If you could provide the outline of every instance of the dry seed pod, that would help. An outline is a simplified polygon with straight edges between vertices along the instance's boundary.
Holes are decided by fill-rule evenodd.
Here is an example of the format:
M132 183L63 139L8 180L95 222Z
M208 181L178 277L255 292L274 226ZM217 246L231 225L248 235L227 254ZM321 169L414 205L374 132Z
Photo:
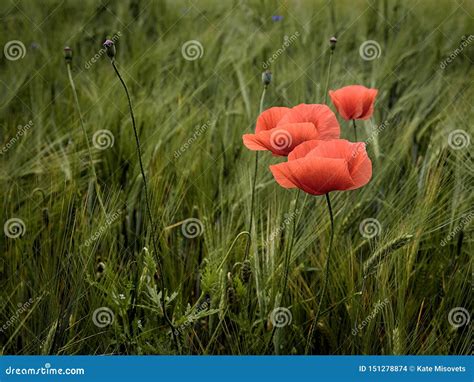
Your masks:
M271 83L272 79L272 74L270 70L267 70L262 73L262 82L264 86L268 86Z
M97 257L98 264L97 262L96 271L96 280L98 280L103 277L105 270L106 267L104 262L102 262L100 256L98 259Z
M104 47L106 51L107 56L112 60L113 60L116 54L116 50L115 45L113 41L109 39L107 39L103 44Z
M234 288L233 285L232 275L231 272L228 272L227 276L228 280L228 285L226 289L227 299L229 305L234 305L236 301L236 293Z
M71 63L72 61L72 55L73 57L72 49L68 46L67 45L64 49L64 54L65 62L67 63Z
M241 270L241 279L245 284L248 283L251 277L252 273L251 264L249 260L245 260L242 265Z

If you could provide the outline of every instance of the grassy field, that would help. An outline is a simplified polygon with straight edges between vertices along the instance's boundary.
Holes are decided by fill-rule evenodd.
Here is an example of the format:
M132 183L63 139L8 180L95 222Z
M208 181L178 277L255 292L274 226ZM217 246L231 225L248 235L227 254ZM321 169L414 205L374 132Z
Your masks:
M367 186L356 191L332 193L335 222L335 235L326 296L309 354L469 354L471 350L472 272L473 165L472 152L474 29L474 3L466 1L208 1L4 1L0 7L2 56L0 60L0 151L1 223L4 229L0 238L0 354L304 354L310 326L315 316L322 287L331 227L324 198L280 188L267 167L284 159L260 153L250 254L245 260L255 153L244 148L241 136L254 130L263 88L260 75L267 66L274 76L264 98L264 107L328 102L325 92L330 51L329 38L335 34L338 40L332 61L329 90L356 83L379 89L373 118L358 122L359 141L365 141L373 164L373 178ZM141 143L158 244L154 249L127 98L101 45L107 37L116 41L116 64L129 88ZM72 72L80 109L76 105L62 51L66 44L73 49ZM351 125L339 117L342 138L354 140ZM284 292L285 255L289 255L288 285ZM177 334L174 339L162 308L164 295L167 315ZM156 258L162 259L161 273Z

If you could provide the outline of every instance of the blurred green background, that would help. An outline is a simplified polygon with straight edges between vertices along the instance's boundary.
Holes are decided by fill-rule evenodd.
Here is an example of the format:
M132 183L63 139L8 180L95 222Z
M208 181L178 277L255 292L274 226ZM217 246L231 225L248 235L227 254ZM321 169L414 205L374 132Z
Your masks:
M302 354L321 290L329 236L329 224L324 197L301 197L293 215L295 191L279 188L267 167L283 159L260 153L253 237L249 259L244 265L245 233L250 215L250 193L255 153L243 148L241 135L253 131L262 92L261 73L268 66L274 77L264 100L264 107L324 103L330 36L338 36L329 83L330 90L355 83L379 89L373 118L358 123L359 140L366 141L373 164L372 181L359 191L332 193L336 229L328 292L310 352L316 354L470 354L471 327L473 180L472 150L474 31L474 3L466 1L138 1L3 1L0 7L2 55L0 61L1 222L4 230L0 236L0 353L9 354ZM117 51L116 63L131 92L144 158L164 271L157 272L145 210L143 189L126 96L101 45L106 38L115 39ZM72 72L87 136L83 132L63 56L66 44L73 49ZM177 350L163 316L160 280L165 281L167 313L180 332ZM285 250L293 237L287 293L282 296ZM105 210L99 205L86 143L90 145ZM353 140L351 126L340 118L342 138ZM285 308L285 326L275 327L275 312ZM365 219L371 219L373 231L364 234ZM185 230L190 221L196 231Z

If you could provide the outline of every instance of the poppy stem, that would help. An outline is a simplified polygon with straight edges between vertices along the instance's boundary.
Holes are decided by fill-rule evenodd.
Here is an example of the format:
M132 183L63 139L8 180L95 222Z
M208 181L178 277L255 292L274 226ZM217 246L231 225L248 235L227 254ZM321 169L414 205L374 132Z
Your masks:
M166 322L170 329L177 351L180 349L177 337L178 329L176 329L169 318L166 310L165 295L165 286L162 261L161 257L158 252L158 248L155 235L155 226L149 201L147 182L143 164L140 142L136 127L132 104L128 89L116 66L115 62L112 58L111 63L126 93L135 139L136 147L143 184L145 195L145 201L147 212L151 227L151 235L155 258L158 267L161 291L162 291L161 302L164 317Z
M249 221L249 229L248 227L249 236L246 247L244 258L245 261L249 254L250 248L253 223L254 207L255 201L256 179L257 181L258 170L259 152L257 151L255 155L255 161L253 177L252 181L251 198L250 216ZM267 88L267 85L264 85L260 101L259 110L259 115L263 112L264 100Z
M259 107L259 113L260 115L263 111L264 104L264 100L267 88L268 85L264 85L264 86L261 97Z
M327 258L326 260L325 271L323 287L321 293L316 315L311 325L306 345L305 354L309 354L310 349L312 342L314 331L320 316L322 304L324 300L326 293L329 275L329 271L330 259L332 253L332 249L334 234L334 220L333 213L330 200L329 193L325 194L329 213L330 217L331 227L330 241L329 245Z
M326 82L325 90L324 95L324 103L327 104L327 100L328 92L330 77L332 61L333 53L334 53L334 49L331 49L330 52L328 67Z
M355 119L352 120L354 129L355 142L357 142L358 141L357 136L357 129Z
M91 149L81 110L71 70L71 63L67 61L66 65L68 74L68 78L71 86L77 111L79 116L80 124L85 138L91 169L92 174L95 186L98 201L105 216L106 214L106 210L101 197L100 192L97 174L96 173Z

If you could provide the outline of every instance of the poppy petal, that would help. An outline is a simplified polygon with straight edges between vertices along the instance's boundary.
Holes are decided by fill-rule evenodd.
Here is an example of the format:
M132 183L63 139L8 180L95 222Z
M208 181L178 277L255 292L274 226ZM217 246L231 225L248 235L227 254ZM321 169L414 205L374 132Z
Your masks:
M292 152L288 155L288 160L292 160L299 159L304 157L318 145L321 141L317 140L310 140L302 143L294 148Z
M314 150L311 151L311 155L320 156L318 157L335 158L333 159L340 158L345 159L348 163L352 158L354 153L357 149L356 144L343 139L339 139L335 140L331 140L325 141L321 144L317 145Z
M292 183L306 192L315 195L322 195L334 190L346 190L354 186L348 167L347 161L343 159L324 158L311 155L300 159L269 166L276 179L284 188L290 188L284 184L288 185Z
M311 123L305 122L307 123L297 123L279 124L275 129L261 131L255 135L261 145L263 145L275 155L286 156L297 146L301 143L308 140L313 140L317 138L318 133L314 125Z
M358 118L364 120L365 120L370 118L373 114L374 110L374 103L378 90L376 89L367 89L363 103L363 107L362 116Z
M355 143L340 139L341 140L335 140L325 141L318 145L310 152L309 156L314 156L328 158L343 158L348 162L348 166L354 185L347 189L354 189L359 188L368 183L372 175L372 164L367 154L364 143L360 142L355 142Z
M310 122L314 124L318 132L318 139L326 140L327 139L337 139L340 135L340 129L339 124L335 115L327 105L317 104L299 104L286 113L281 119L277 127L282 124L293 123Z
M372 165L371 161L366 152L365 144L361 142L356 142L356 150L352 152L353 157L349 163L349 168L354 185L350 190L358 188L363 186L369 182L372 176Z
M266 146L261 143L257 136L257 134L244 134L242 137L244 145L249 149L252 150L256 151L269 150Z
M337 91L329 91L329 95L338 112L344 120L350 120L355 118L357 112L356 107L356 103L349 98L342 94Z
M367 119L371 117L373 113L374 101L377 94L377 89L370 89L360 85L350 85L334 91L329 91L329 95L338 112L344 120L359 119Z
M283 187L288 189L292 188L296 188L298 187L294 182L290 180L290 174L289 174L287 166L281 166L281 165L286 163L282 163L280 164L274 165L270 165L269 167L275 179L279 185Z
M290 109L286 107L273 107L268 109L261 113L257 119L255 132L257 133L261 131L268 130L275 128L282 118Z

